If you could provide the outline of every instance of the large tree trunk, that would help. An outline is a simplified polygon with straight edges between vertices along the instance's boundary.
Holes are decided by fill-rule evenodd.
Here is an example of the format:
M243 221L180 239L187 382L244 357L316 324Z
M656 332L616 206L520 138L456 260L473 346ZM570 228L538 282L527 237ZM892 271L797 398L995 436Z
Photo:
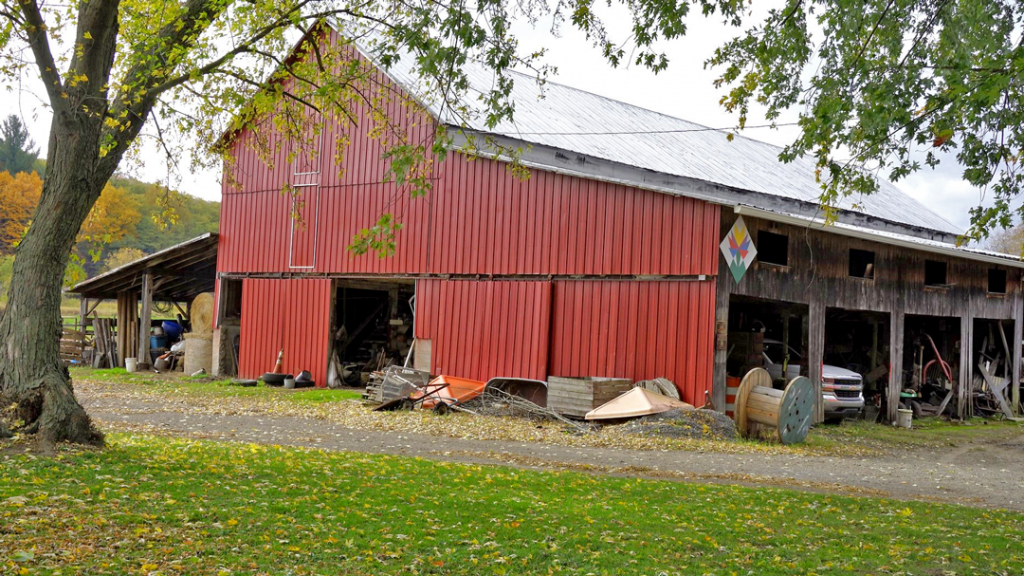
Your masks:
M46 178L35 219L16 252L6 311L0 319L0 398L17 404L18 417L24 423L22 431L36 433L44 447L57 442L100 443L103 437L92 427L89 417L74 396L70 378L59 357L61 287L70 252L81 226L98 197L110 174L97 174L97 132L83 123L55 118L51 130L50 152Z

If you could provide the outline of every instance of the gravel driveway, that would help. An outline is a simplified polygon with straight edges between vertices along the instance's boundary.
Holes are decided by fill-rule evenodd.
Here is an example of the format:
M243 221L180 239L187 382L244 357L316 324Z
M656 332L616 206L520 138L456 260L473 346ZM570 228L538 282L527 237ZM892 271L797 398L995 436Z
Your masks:
M476 463L499 463L528 468L555 468L609 474L749 485L779 486L827 493L940 501L1024 511L1024 436L999 444L972 445L940 451L918 449L904 454L853 458L792 455L739 454L674 450L662 451L572 447L524 442L462 439L348 428L325 421L282 415L216 414L190 409L187 402L176 402L170 406L159 398L121 397L99 394L91 397L88 388L78 391L89 412L103 428L138 430L170 435L374 453L383 453Z

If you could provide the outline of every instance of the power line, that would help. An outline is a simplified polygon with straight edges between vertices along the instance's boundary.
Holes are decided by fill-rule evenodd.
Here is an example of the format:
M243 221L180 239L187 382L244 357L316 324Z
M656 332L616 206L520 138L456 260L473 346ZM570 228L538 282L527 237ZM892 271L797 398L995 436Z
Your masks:
M515 132L519 135L544 136L594 136L617 135L641 135L672 134L698 132L709 132L714 131L719 132L736 130L736 127L725 127L721 128L703 127L704 128L668 130L634 131L583 132ZM799 125L796 121L789 123L756 125L743 127L743 130L794 126Z

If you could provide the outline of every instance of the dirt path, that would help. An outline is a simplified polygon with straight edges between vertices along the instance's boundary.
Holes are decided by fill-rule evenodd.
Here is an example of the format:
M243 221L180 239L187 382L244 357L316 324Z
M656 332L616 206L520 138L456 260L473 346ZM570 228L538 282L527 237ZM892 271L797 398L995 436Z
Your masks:
M600 473L737 484L779 486L830 493L953 502L970 505L1024 510L1024 436L1003 444L965 446L944 452L917 450L900 455L852 458L681 451L645 451L607 448L577 448L536 443L457 439L397 432L386 432L347 428L326 421L279 415L217 415L189 409L187 402L176 402L172 408L158 398L123 398L100 395L92 398L85 389L81 398L101 426L116 429L140 429L162 434L328 449L391 454L476 463L499 463L530 468L558 468Z

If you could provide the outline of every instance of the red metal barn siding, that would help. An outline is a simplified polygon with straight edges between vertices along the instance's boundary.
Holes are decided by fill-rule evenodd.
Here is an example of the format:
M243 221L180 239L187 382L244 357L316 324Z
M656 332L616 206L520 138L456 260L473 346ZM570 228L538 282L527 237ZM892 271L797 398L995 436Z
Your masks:
M292 279L288 280L244 279L242 285L242 308L239 368L239 377L256 378L273 369L280 349L284 349L283 370L287 373L297 374L304 369L310 371L318 386L325 386L330 327L331 279Z
M451 154L441 166L441 178L433 199L430 272L439 274L646 275L712 275L717 271L716 245L719 226L719 208L703 201L534 169L527 180L518 179L507 170L507 164L487 159L470 160L460 154Z
M673 381L679 389L684 400L699 406L705 404L705 392L711 389L715 298L715 283L713 279L700 281L555 281L552 308L550 374L560 376L597 376L630 378L636 380L665 377Z
M420 280L417 285L416 337L431 339L431 371L436 374L443 374L485 381L491 377L508 376L546 380L548 359L551 310L551 283L535 281L466 281Z
M381 156L385 149L382 142L367 135L376 127L370 110L365 106L355 105L353 119L330 117L322 134L321 154L314 158L299 157L300 167L288 161L289 142L271 128L266 133L272 155L269 167L254 148L255 134L247 129L235 136L229 148L235 161L225 167L221 221L221 272L264 272L297 271L339 273L427 273L428 238L431 197L412 199L409 186L401 187L384 181L389 165ZM404 93L377 69L368 81L367 92L388 94L386 106L393 123L406 132L408 141L430 147L435 124L428 114L400 96ZM373 227L383 213L391 213L404 226L397 234L395 255L383 259L372 253L356 257L346 249L359 231ZM315 185L302 189L302 222L296 225L291 217L292 199L282 192L287 185ZM351 49L348 56L362 58Z

